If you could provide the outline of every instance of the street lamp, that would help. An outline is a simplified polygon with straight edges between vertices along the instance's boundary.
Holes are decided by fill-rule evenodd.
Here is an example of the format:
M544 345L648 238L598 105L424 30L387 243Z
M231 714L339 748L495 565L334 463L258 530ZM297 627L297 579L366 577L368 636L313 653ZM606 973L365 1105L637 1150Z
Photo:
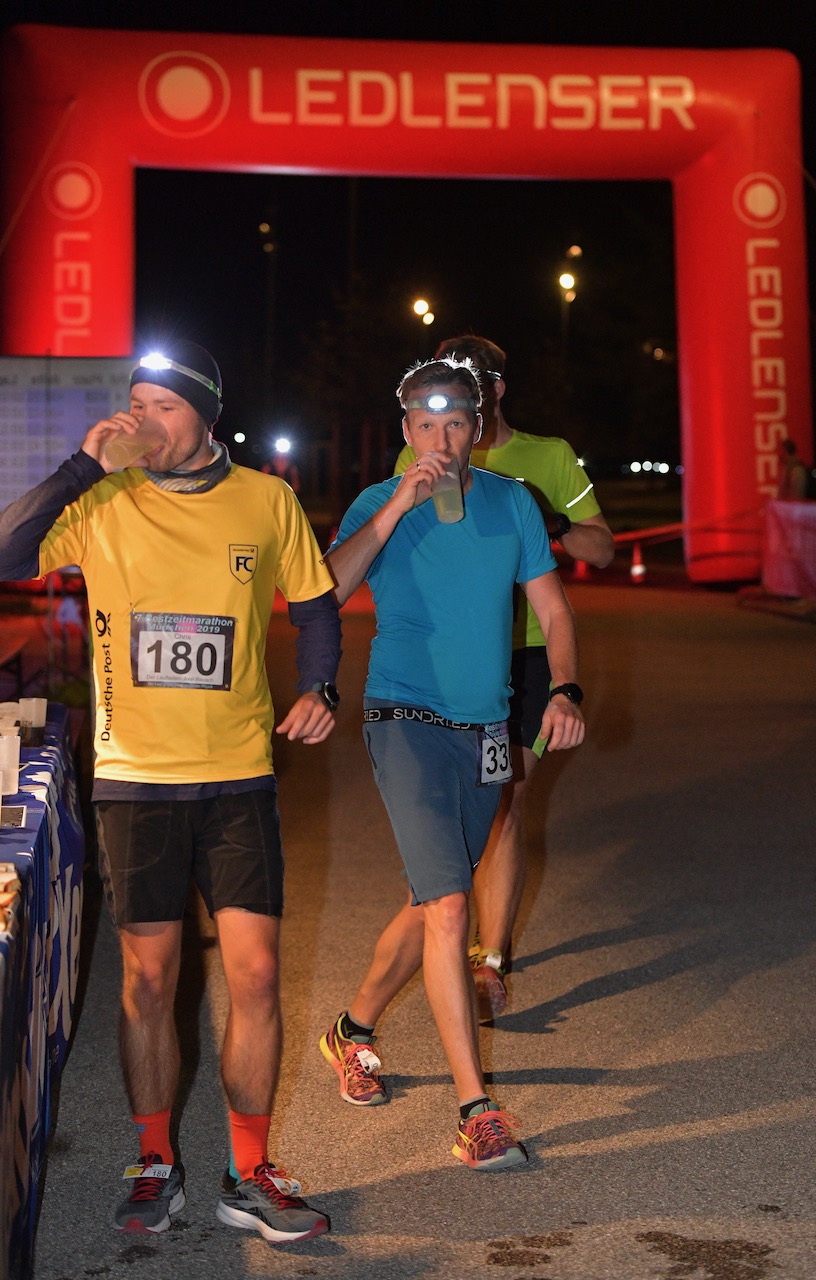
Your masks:
M435 321L435 316L428 302L423 298L417 298L412 305L413 312L420 318L422 323L427 326L431 325Z
M558 281L561 291L561 334L562 356L566 361L568 345L569 319L569 311L570 305L575 299L577 295L576 287L577 283L575 276L570 272L564 271L558 276Z
M569 321L569 307L577 295L577 280L573 264L583 257L582 247L573 243L564 252L558 279L558 283L561 290L561 332L562 358L566 361L568 345Z

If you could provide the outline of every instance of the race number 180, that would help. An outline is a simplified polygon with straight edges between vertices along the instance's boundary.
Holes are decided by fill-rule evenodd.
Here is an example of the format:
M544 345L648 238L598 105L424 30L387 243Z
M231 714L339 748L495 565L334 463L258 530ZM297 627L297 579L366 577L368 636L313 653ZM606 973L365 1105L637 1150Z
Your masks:
M172 626L160 629L148 626L135 628L133 652L134 666L134 683L141 685L211 689L226 689L230 688L232 648L232 628L209 624L204 630L182 630Z

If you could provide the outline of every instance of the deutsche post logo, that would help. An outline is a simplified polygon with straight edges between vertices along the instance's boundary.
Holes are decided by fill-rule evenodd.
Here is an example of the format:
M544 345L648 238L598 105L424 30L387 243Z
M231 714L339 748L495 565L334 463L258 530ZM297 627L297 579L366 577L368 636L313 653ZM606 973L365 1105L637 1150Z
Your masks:
M231 573L240 583L248 583L254 575L257 566L258 554L258 545L245 545L229 544L229 560Z

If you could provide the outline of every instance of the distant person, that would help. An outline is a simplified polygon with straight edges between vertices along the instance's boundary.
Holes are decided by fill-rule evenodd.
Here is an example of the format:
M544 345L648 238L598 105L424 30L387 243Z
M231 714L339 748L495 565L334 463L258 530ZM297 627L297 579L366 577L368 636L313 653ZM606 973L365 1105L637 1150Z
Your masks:
M270 459L261 467L261 471L266 474L274 474L287 483L296 494L300 491L301 483L299 469L290 456L289 451L277 450Z
M507 729L513 591L520 587L548 635L554 685L537 726L555 751L580 745L585 729L578 704L574 615L565 597L541 516L531 495L518 483L469 466L470 453L481 432L481 390L477 372L471 362L443 358L410 369L396 390L403 412L403 433L416 456L407 472L364 490L346 513L327 557L341 606L366 578L374 598L378 628L372 644L364 700L364 738L409 882L408 901L378 939L368 973L347 1010L340 1014L320 1042L321 1052L339 1076L341 1097L358 1106L378 1105L388 1100L373 1047L376 1019L422 963L427 996L450 1067L459 1104L459 1122L452 1154L472 1169L498 1170L523 1163L527 1155L512 1133L518 1123L487 1094L480 1058L475 993L468 960L469 890L499 804L502 781L512 774ZM453 460L463 496L465 516L449 524L438 518L431 497L432 486Z
M538 736L542 714L547 705L551 684L545 635L528 600L518 592L513 635L513 655L511 671L510 738L513 749L513 779L506 784L495 823L473 885L478 931L471 950L471 963L479 997L480 1014L484 1021L500 1015L507 1006L506 974L514 925L525 884L526 858L523 842L523 804L528 780L544 748ZM611 562L614 552L614 538L600 511L592 484L570 446L562 439L521 433L509 427L502 413L502 401L506 391L504 350L482 336L463 335L442 341L435 356L471 360L479 371L484 392L482 436L472 454L472 465L509 477L523 480L537 502L551 530L551 536L572 556L602 569ZM396 461L395 474L403 473L414 461L414 451L407 444ZM570 695L579 700L580 693L573 689Z
M303 511L291 490L275 478L232 464L225 446L211 436L223 403L220 371L212 355L192 342L176 341L158 358L146 357L132 371L129 407L90 428L80 449L48 479L6 509L0 521L0 578L22 580L77 563L85 578L94 628L95 758L93 791L103 886L120 939L124 973L120 1028L122 1066L141 1154L126 1172L131 1188L114 1215L114 1227L125 1232L162 1233L185 1204L184 1178L171 1149L170 1120L179 1080L179 1044L174 1015L185 905L193 879L216 925L230 1003L221 1061L237 1178L226 1178L216 1212L219 1220L276 1242L310 1238L329 1230L326 1216L303 1203L297 1185L268 1155L267 1144L280 1060L279 940L283 898L283 862L271 741L275 719L265 667L267 630L276 588L288 599L290 620L298 629L298 697L275 731L310 745L321 742L332 732L340 629L332 582ZM114 473L104 453L107 442L136 433L146 421L160 440L125 469Z
M781 441L779 449L780 471L778 489L778 499L782 501L805 501L808 495L810 477L808 469L798 455L796 443L790 437Z

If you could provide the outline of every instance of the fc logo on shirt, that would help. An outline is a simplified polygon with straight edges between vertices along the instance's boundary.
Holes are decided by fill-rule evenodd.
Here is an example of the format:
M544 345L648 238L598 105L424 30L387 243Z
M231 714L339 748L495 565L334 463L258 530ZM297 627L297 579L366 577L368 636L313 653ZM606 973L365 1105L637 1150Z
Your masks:
M254 575L257 566L258 552L258 545L245 545L229 544L230 572L240 583L248 583Z

